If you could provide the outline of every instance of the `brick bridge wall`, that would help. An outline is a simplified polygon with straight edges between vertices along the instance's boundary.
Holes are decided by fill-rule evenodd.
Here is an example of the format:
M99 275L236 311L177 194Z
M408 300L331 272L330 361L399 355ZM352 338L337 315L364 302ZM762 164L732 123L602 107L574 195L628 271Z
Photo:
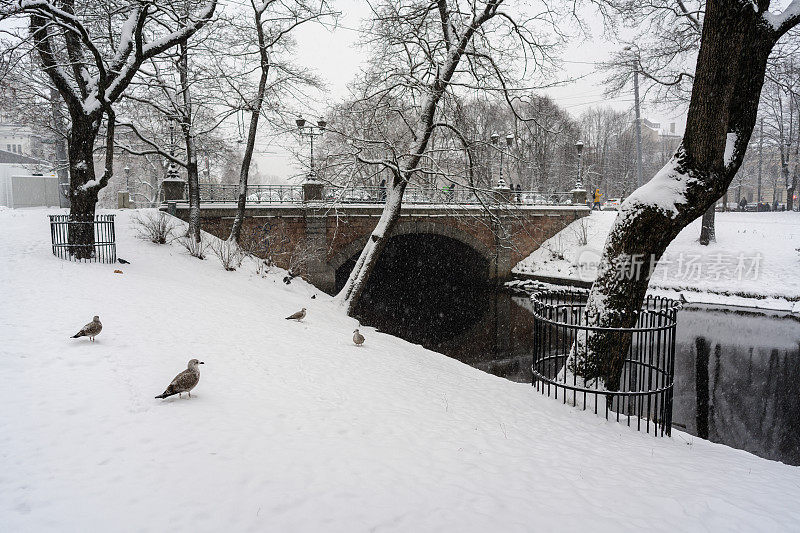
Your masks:
M260 257L269 258L282 268L289 268L326 292L334 291L336 270L349 259L360 252L380 217L382 206L341 206L337 208L311 205L248 207L243 227L243 245ZM500 223L493 227L489 216L480 208L471 206L442 208L409 206L404 209L391 235L432 233L449 237L468 245L488 261L490 279L501 281L509 279L514 266L539 247L541 243L578 218L588 215L587 207L567 206L530 206L498 208L495 212ZM202 226L205 231L223 239L228 237L235 212L234 205L206 205L201 208ZM188 217L188 205L179 203L176 214L185 221Z

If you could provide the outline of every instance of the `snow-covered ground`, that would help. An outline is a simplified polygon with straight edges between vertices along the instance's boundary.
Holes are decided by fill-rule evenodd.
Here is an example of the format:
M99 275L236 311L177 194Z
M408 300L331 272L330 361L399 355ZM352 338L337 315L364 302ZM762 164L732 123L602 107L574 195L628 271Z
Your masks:
M689 302L720 303L784 310L800 310L800 276L796 275L800 267L800 212L755 213L745 212L716 213L716 242L706 246L699 245L700 219L695 221L682 231L669 247L652 276L650 286L655 292L676 294L681 291ZM543 244L541 248L517 265L514 272L562 278L592 281L596 275L596 266L617 211L593 211L589 217L574 222ZM627 267L636 269L633 258Z
M300 280L284 286L280 270L260 278L251 264L227 273L213 256L199 262L176 244L160 246L133 238L129 212L118 213L118 252L130 265L77 264L57 259L50 252L48 223L45 210L1 211L0 217L0 530L16 531L312 531L796 531L800 520L800 470L674 431L674 438L655 438L541 397L528 385L503 380L407 342L362 327L367 344L356 348L350 339L357 322L347 317L326 297ZM201 380L190 399L154 399L193 356L203 361ZM97 313L105 326L96 342L68 338ZM308 317L300 324L283 318L305 306Z

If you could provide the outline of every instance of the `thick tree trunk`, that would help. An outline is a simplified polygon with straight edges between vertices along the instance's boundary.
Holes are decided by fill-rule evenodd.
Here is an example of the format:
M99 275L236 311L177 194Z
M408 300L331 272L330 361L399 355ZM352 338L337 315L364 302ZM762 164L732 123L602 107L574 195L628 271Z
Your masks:
M190 133L185 138L187 157L187 177L189 193L189 224L188 233L195 241L199 242L201 238L200 200L198 166L194 140Z
M71 132L68 138L68 151L70 182L70 218L75 221L88 223L71 224L69 228L68 239L70 246L70 251L77 259L91 259L94 254L94 226L88 221L93 221L100 187L96 178L93 157L93 150L97 133L96 123L89 118L79 121L73 120Z
M68 163L68 152L66 139L68 132L63 111L61 96L55 88L50 88L50 101L53 124L53 128L55 131L55 144L56 168L59 184L59 191L60 207L69 207L69 171L67 167Z
M188 234L198 243L201 239L200 198L199 189L199 180L196 147L192 130L193 124L192 103L190 93L190 83L188 75L188 47L185 41L179 44L180 55L178 66L182 99L181 120L181 129L184 139L186 154L186 164L189 199L189 223Z
M637 190L626 200L607 240L597 278L591 290L587 304L589 323L603 327L630 327L636 324L652 271L669 244L684 227L707 211L724 193L740 166L753 129L768 56L778 35L749 4L732 0L708 2L684 139L675 156L652 180ZM588 336L585 346L577 346L570 361L571 370L587 381L600 379L609 391L617 388L631 337L612 332L598 332Z
M699 240L699 244L706 246L710 243L716 241L715 234L715 203L710 206L702 216L701 229Z

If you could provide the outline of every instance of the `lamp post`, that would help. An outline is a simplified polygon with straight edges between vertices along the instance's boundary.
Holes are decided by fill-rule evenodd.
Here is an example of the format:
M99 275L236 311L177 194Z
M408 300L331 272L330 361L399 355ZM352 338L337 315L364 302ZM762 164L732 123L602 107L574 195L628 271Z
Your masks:
M499 139L499 135L495 132L493 132L490 136L490 140L492 145L496 147ZM489 170L490 180L489 187L491 187L492 186L493 178L491 158L490 159ZM500 177L502 180L502 175Z
M314 138L318 136L322 136L327 125L327 121L321 118L318 121L316 126L306 124L306 120L301 116L295 120L301 139L305 136L309 137L310 143L310 171L307 178L308 181L316 181L316 176L314 164Z
M169 127L170 141L169 154L174 157L175 153L175 145L174 130L175 122L178 116L172 115L169 118ZM179 179L177 166L174 161L170 160L168 164L167 173L166 179L173 180Z
M578 165L575 190L582 190L583 186L581 176L582 152L584 147L584 143L579 139L575 144L575 148L577 153L578 161Z
M758 155L758 170L757 193L757 209L759 208L762 201L762 174L763 152L763 115L760 120L759 126Z
M499 173L498 186L504 186L505 184L503 180L503 164L504 150L501 146L499 149L500 153L500 162ZM506 145L509 149L513 144L515 137L513 134L510 133L505 136L506 141ZM500 137L495 131L490 137L491 142L495 146L497 146Z

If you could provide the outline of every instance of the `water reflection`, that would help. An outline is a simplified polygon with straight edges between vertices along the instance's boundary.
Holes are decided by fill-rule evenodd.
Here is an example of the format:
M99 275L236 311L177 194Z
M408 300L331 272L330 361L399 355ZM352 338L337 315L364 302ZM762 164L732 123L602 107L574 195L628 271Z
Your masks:
M675 371L674 426L692 434L790 464L800 465L800 356L800 320L793 316L696 306L684 309L678 315ZM474 286L468 289L443 283L422 294L408 291L395 300L368 300L359 308L359 316L363 322L507 379L522 382L531 382L533 330L532 307L528 298L515 296L486 287Z
M674 420L688 432L710 440L753 452L758 455L800 466L800 391L797 386L800 379L800 322L795 316L772 313L756 313L733 310L694 307L683 310L679 315L676 355Z

